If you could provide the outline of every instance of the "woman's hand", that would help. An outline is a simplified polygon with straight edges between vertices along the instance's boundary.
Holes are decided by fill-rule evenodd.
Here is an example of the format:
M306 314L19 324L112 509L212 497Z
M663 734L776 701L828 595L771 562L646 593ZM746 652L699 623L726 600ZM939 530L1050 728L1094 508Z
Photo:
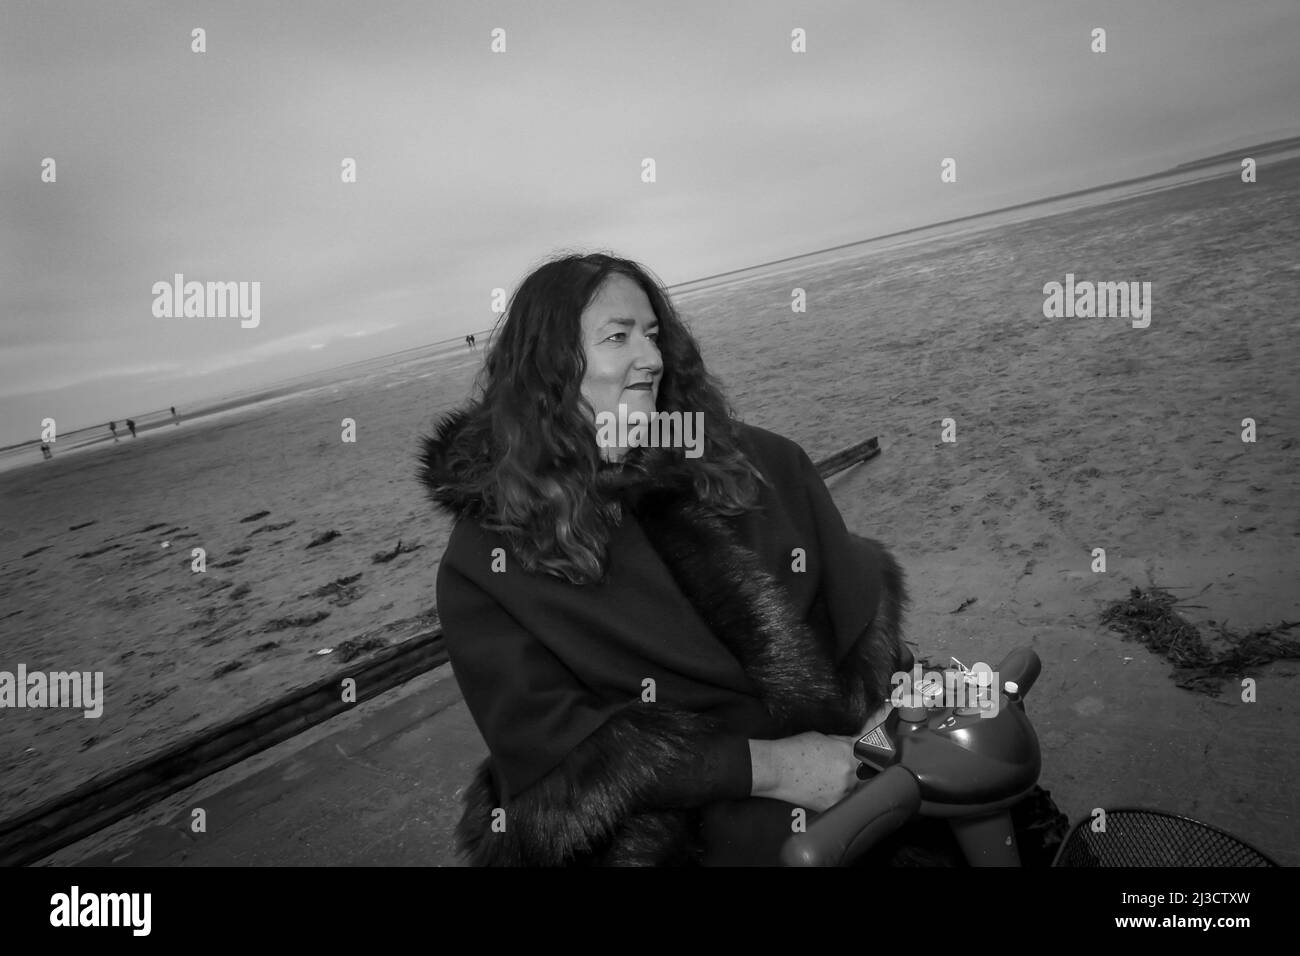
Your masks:
M856 775L858 763L852 752L855 737L829 736L814 732L808 732L796 736L775 740L750 740L753 780L752 795L781 800L820 813L828 809L847 795L860 783Z

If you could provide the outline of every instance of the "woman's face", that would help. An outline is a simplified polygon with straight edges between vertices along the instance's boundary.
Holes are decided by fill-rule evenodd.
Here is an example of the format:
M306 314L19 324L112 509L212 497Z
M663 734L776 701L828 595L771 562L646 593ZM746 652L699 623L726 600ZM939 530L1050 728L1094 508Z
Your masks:
M617 418L620 404L627 406L627 414L640 410L648 415L656 410L658 390L664 366L657 346L658 322L647 296L636 282L619 273L608 278L581 315L582 336L587 368L580 391L597 416L606 411ZM627 450L623 448L603 448L602 452L608 460L620 460Z

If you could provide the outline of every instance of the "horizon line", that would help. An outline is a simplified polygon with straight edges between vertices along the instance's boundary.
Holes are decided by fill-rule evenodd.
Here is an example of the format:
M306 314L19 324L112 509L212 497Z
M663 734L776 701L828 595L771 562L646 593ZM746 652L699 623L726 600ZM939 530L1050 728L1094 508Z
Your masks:
M1197 168L1217 164L1243 150L1265 151L1300 146L1300 133L1293 135L1247 145L1234 150L1222 151L1139 176L1093 185L945 220L941 220L762 262L671 284L663 288L670 291L841 250L864 244L898 237L1055 201L1177 174L1191 172ZM426 343L322 368L287 379L277 379L251 389L250 399L259 391L278 388L298 380L344 370L352 366L464 340L469 335L495 332L494 326ZM0 448L0 452L12 451L41 441L37 438ZM213 404L236 397L228 392L202 401ZM69 435L101 427L95 424L88 424L64 433ZM163 411L159 409L141 413L140 418ZM208 408L210 404L199 405L200 410Z
M1155 172L1028 200L951 219L942 220L802 253L680 282L665 287L670 290L763 268L853 247L870 242L899 237L929 229L962 223L970 220L1025 208L1031 206L1141 182L1175 174L1190 172L1201 166L1216 165L1240 150L1231 150L1208 155ZM1249 145L1240 149L1259 150L1290 143L1300 147L1300 134Z

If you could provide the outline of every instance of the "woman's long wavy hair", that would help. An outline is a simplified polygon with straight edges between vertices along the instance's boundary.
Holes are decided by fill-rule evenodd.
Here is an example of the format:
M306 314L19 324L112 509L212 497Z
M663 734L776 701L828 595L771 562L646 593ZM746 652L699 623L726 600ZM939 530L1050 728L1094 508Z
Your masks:
M761 476L739 448L732 411L718 383L706 370L697 345L659 281L638 263L602 253L565 256L548 261L525 278L512 297L502 324L498 328L478 379L479 398L473 414L488 416L495 464L486 479L484 527L505 534L526 570L543 571L576 583L596 582L604 577L609 535L619 513L596 489L601 463L592 411L580 392L586 371L581 315L609 277L620 274L636 282L646 295L659 322L658 346L664 361L656 408L661 412L704 413L703 454L693 460L676 451L674 467L688 470L698 503L712 514L735 515L753 509Z

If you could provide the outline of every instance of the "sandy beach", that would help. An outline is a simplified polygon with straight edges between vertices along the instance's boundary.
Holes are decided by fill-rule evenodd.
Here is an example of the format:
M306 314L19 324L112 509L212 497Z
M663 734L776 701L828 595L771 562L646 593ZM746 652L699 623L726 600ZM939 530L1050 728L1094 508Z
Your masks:
M837 498L849 527L889 542L906 566L916 595L908 633L929 655L965 652L989 660L1027 633L1077 650L1082 684L1092 656L1143 656L1097 623L1098 611L1134 586L1168 585L1196 598L1190 619L1247 628L1300 617L1300 378L1294 290L1300 277L1300 162L1273 165L1255 186L1225 179L968 236L693 292L677 299L741 418L794 438L816 459L876 434L885 452ZM330 672L345 659L415 635L436 621L433 585L449 525L426 501L414 477L418 438L468 395L480 353L385 371L268 408L162 429L97 451L0 474L0 669L103 671L106 698L102 718L57 709L0 711L0 816L7 817ZM1120 318L1043 318L1043 285L1069 273L1084 281L1151 281L1153 308L1149 329ZM1277 663L1260 670L1261 710L1244 716L1228 686L1224 721L1267 722L1266 701L1296 690L1297 663ZM1043 746L1062 780L1069 770L1047 727ZM1084 702L1079 718L1125 721L1122 705L1101 717ZM807 290L807 314L790 312L790 289ZM340 441L342 419L356 420L356 443ZM207 572L190 570L194 547L206 549ZM1094 548L1106 549L1106 573L1091 571ZM1244 418L1256 421L1257 442L1240 440ZM941 422L954 420L957 442L941 441ZM1135 774L1153 758L1134 753Z

